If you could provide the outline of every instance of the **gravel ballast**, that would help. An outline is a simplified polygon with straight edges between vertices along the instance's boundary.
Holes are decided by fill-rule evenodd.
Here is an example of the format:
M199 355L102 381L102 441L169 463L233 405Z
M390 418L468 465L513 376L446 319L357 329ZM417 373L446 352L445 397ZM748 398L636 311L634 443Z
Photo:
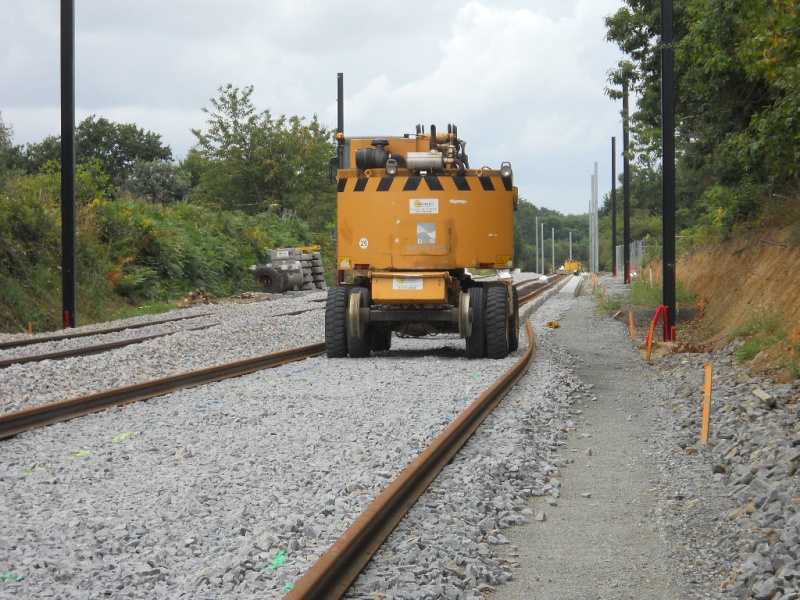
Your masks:
M448 336L393 341L393 350L363 360L314 358L44 428L0 443L0 508L4 517L0 530L0 598L280 598L380 492L479 394L526 349L524 334L518 351L503 360L465 360L463 340ZM711 355L685 355L663 358L649 366L637 353L623 325L607 317L596 317L586 343L599 339L612 352L631 355L632 367L647 383L632 390L637 400L658 406L647 424L647 452L657 467L649 484L656 499L643 518L665 560L664 580L686 598L745 597L796 598L798 543L796 387L744 379L729 350ZM581 357L561 347L548 322L563 320L565 331L572 310L592 311L593 299L556 293L530 316L537 336L534 365L405 518L347 596L357 598L500 598L506 583L522 577L525 565L536 561L510 537L534 535L542 514L553 515L570 479L571 440L588 429L583 412L600 410L603 400L578 374ZM197 307L215 327L180 333L103 354L10 367L0 372L4 411L292 347L323 341L323 309L280 317L293 310L320 308L324 293L288 295L268 302ZM717 379L711 444L698 445L702 363L714 362ZM751 393L756 386L776 399L771 409Z

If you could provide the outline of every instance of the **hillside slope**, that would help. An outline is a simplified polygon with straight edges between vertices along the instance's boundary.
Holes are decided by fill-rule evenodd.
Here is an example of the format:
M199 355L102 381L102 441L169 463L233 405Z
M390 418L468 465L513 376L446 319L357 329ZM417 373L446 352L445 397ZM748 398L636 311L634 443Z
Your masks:
M699 249L679 257L676 267L676 277L680 284L697 296L699 302L705 304L705 314L700 323L683 334L694 339L683 341L706 342L714 340L717 347L727 344L733 331L747 324L774 322L786 333L786 339L755 358L748 366L755 371L773 371L787 361L793 329L800 327L800 249L793 238L797 231L796 227L776 226L749 231L720 244Z

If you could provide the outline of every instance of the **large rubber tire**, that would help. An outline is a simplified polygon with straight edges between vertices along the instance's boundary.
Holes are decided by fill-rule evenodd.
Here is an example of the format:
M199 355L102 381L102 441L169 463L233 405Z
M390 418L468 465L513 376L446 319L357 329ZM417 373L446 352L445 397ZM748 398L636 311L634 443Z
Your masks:
M328 289L325 313L325 339L326 353L329 358L343 358L347 356L347 328L346 319L349 294L348 288L336 286Z
M509 320L508 316L509 302L509 297L505 286L492 286L488 288L486 300L486 343L487 357L493 359L501 359L507 357L509 353Z
M254 272L254 276L257 280L259 285L265 292L272 293L284 293L284 276L276 269L269 266L260 266Z
M514 352L518 350L519 344L519 330L520 326L519 315L519 295L516 287L512 287L512 313L509 317L509 352Z
M486 345L485 296L483 287L473 287L468 290L470 301L470 310L472 314L472 322L471 333L466 339L466 355L468 359L482 358L486 356Z
M365 323L362 324L358 332L354 335L348 323L347 329L347 344L349 356L353 358L365 358L370 356L371 350L371 329L369 325ZM371 303L371 296L370 292L367 288L359 287L353 287L350 291L350 296L360 291L360 307L369 307ZM348 309L346 312L349 321L349 309L350 297L348 297Z

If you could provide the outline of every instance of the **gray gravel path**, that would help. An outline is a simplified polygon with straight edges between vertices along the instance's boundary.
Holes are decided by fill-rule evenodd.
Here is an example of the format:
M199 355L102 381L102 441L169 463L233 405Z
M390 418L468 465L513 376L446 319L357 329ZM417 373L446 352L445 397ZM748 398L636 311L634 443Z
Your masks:
M533 524L509 531L509 540L517 547L519 567L514 570L514 580L491 595L497 600L536 599L630 599L649 598L677 599L685 597L679 578L667 569L666 541L650 518L657 504L656 481L660 473L653 450L652 427L659 417L659 398L664 398L668 392L644 364L620 324L598 318L593 303L584 297L565 313L549 342L573 356L574 373L592 391L573 405L573 417L559 451L566 466L554 475L559 479L558 494L533 500L530 505L536 516Z
M497 588L490 596L494 600L575 598L580 599L654 598L744 598L796 600L800 595L800 488L796 471L800 457L800 382L781 384L748 376L732 355L737 343L717 353L667 356L648 365L641 355L641 339L631 343L627 325L595 314L591 300L582 297L569 309L551 337L553 348L570 353L573 372L592 392L573 405L573 415L558 452L566 466L559 471L558 497L533 498L527 507L539 517L530 524L507 533L517 559L511 584ZM711 437L707 445L699 444L705 364L713 366ZM606 277L609 294L625 294L621 282Z

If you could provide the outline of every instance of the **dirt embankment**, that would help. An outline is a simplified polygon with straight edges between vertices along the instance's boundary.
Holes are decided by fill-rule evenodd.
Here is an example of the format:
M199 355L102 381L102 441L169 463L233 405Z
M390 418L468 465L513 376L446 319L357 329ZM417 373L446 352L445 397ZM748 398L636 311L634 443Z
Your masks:
M695 294L705 310L702 320L683 334L693 337L694 343L718 340L717 347L729 342L731 333L749 322L779 321L787 336L787 340L764 352L748 366L755 371L772 371L787 361L794 328L800 327L800 248L792 238L797 227L773 227L747 232L716 246L696 250L679 257L676 266L676 279L685 289Z

